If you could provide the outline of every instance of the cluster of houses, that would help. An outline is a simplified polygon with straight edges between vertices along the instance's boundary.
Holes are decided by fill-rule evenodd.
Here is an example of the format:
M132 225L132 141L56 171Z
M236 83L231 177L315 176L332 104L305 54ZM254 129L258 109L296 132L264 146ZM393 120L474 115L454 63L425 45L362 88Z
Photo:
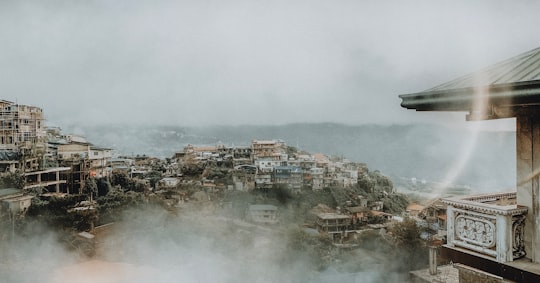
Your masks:
M16 172L24 176L24 188L0 188L0 201L10 214L22 214L28 209L32 197L28 192L32 191L40 195L82 194L87 178L109 177L114 172L124 172L130 177L142 176L154 170L159 164L164 177L156 185L156 189L177 187L181 182L190 182L183 174L182 168L187 164L195 165L204 168L211 164L231 169L232 181L227 184L217 184L202 177L196 182L208 189L224 189L244 191L285 187L292 191L309 190L317 191L326 188L345 188L355 186L359 178L367 174L367 166L362 163L354 163L342 158L333 159L323 154L312 154L296 150L280 140L252 140L249 146L227 146L223 145L198 147L191 145L184 146L183 151L175 153L167 164L158 159L145 156L127 157L114 157L112 149L95 146L79 135L64 135L59 128L45 128L42 109L36 107L19 105L15 103L1 100L0 105L0 173ZM342 207L314 213L316 217L314 224L318 231L329 235L336 241L343 241L348 235L369 222L369 217L376 217L383 222L391 220L393 215L383 212L383 203L379 201L368 201L360 196L355 196L355 207L344 196ZM279 209L273 205L263 204L251 204L246 213L247 220L262 224L274 224L279 222Z
M11 213L20 215L24 213L30 205L32 196L27 192L32 192L42 195L57 195L75 193L82 193L85 181L89 177L101 177L110 174L108 163L112 156L112 149L94 146L82 137L62 134L59 128L46 128L44 124L44 115L41 108L19 104L4 100L0 100L0 173L5 174L14 173L23 178L23 186L18 188L0 188L0 198L3 210Z
M234 189L245 191L256 189L269 189L277 185L282 185L294 191L302 189L322 190L323 188L332 186L349 187L357 184L359 174L366 174L366 165L351 162L345 159L334 161L324 154L312 154L291 152L283 140L252 140L250 146L235 146L229 147L222 145L207 147L196 147L192 145L187 145L182 152L177 152L174 157L175 161L179 164L185 163L208 164L229 164L234 167L233 177Z
M269 189L279 186L284 186L292 191L309 190L317 191L326 188L345 188L354 186L358 183L358 179L368 172L365 164L354 163L344 159L333 160L324 154L312 154L291 150L282 140L252 140L249 146L228 147L224 145L197 147L189 144L180 152L175 153L171 168L177 168L178 174L165 178L161 182L162 186L173 187L184 181L179 169L185 163L203 165L213 164L218 165L227 164L235 169L232 171L233 185L228 185L230 190L250 191L256 189ZM333 209L328 207L319 211L315 209L311 212L314 217L313 226L319 233L328 235L337 243L342 243L371 222L383 223L398 219L392 215L383 211L384 205L382 201L370 201L366 198L359 195L351 196L341 196L343 190L331 189L335 199L343 206ZM279 223L280 211L278 207L267 204L251 204L246 210L246 220L261 224L274 224ZM383 191L386 196L393 191ZM351 198L355 198L354 205L350 202ZM214 184L216 188L225 184ZM203 185L208 181L202 180Z

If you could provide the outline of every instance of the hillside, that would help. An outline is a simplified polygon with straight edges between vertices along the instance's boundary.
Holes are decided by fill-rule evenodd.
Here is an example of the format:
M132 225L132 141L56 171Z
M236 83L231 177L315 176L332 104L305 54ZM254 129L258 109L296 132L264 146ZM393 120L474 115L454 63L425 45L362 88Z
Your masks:
M145 154L163 158L172 156L174 152L182 150L186 144L205 145L214 145L220 142L227 145L248 145L252 139L282 139L289 145L314 153L319 152L331 155L339 155L356 162L365 162L371 170L379 170L394 179L401 178L413 178L437 182L449 181L455 184L470 186L476 191L497 191L511 189L515 183L515 132L480 132L476 134L476 142L473 142L474 133L468 131L429 125L366 125L352 126L329 123L319 124L294 124L275 126L230 126L195 128L189 127L161 126L112 125L65 127L65 132L73 132L84 135L95 144L114 148L118 154Z

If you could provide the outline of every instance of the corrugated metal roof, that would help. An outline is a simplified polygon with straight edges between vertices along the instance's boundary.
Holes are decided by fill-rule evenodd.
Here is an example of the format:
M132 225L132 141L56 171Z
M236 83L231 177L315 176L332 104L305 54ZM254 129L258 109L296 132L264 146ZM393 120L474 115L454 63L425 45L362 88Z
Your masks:
M510 84L518 82L523 82L536 80L540 80L540 47L485 68L477 72L463 76L451 81L426 90L426 92L431 91L447 90L480 86L490 86L500 84Z
M317 215L317 216L322 219L346 219L351 218L350 216L342 214L332 213L321 213Z
M418 111L467 111L471 112L467 119L492 119L513 117L514 113L510 111L503 113L495 113L493 106L507 107L506 109L540 104L540 49L539 47L486 68L482 70L456 79L421 92L399 95L402 100L401 106L408 109L414 109Z

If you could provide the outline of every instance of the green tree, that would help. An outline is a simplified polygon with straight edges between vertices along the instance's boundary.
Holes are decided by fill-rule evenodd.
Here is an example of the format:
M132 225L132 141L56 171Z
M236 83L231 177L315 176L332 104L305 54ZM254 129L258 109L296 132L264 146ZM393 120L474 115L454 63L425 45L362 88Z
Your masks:
M287 187L287 186L282 184L278 184L273 186L272 192L275 196L275 197L281 204L285 204L292 200L293 196L292 197L291 192Z
M298 149L296 147L292 146L287 146L286 151L287 155L292 157L296 155L298 153Z
M140 193L147 193L149 188L147 182L146 182L143 180L136 178L134 178L129 180L127 189L128 191L132 191Z
M287 248L294 252L289 254L299 258L309 259L309 263L319 270L324 270L339 256L339 250L334 247L330 238L324 235L315 234L311 234L300 228L296 227L292 227L287 230L286 238L287 236ZM287 260L296 260L293 258L287 258Z
M427 261L427 249L423 241L420 237L421 230L413 219L406 218L403 222L397 223L391 228L391 230L396 248L396 257L401 259L401 265L397 267L403 271L408 271L423 267Z
M149 172L145 174L144 173L144 178L149 180L151 188L155 188L157 183L161 180L162 176L162 172L153 170Z
M362 174L358 176L357 186L358 188L366 193L372 193L374 190L376 182L370 175L371 174Z
M0 178L0 184L2 188L8 188L23 189L25 184L25 180L24 175L17 172L10 172L3 174Z
M400 194L394 193L396 194L390 194L380 199L384 202L383 211L385 212L393 214L399 214L403 212L406 208L409 203L407 196Z
M111 175L111 185L114 186L119 186L125 190L128 186L129 180L128 174L126 172L120 171L113 171Z
M40 223L45 223L51 227L81 229L84 221L83 221L73 214L68 212L69 209L74 207L87 197L84 195L67 195L63 197L53 197L46 199L41 199L37 197L32 199L32 203L27 213L28 220L36 220Z
M109 182L106 178L101 178L97 179L97 187L98 197L102 197L107 195L111 189L111 185Z

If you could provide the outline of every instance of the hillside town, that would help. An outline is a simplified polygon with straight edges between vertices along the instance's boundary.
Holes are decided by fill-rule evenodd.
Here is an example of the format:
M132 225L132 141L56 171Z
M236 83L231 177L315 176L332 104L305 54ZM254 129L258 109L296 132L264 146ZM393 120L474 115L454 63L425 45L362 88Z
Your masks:
M446 206L436 199L422 204L408 201L407 196L395 192L392 181L378 171L370 171L367 164L353 162L342 157L334 157L319 153L313 154L288 145L282 140L252 140L246 146L208 145L186 145L169 158L161 159L144 155L117 155L112 148L96 146L81 136L65 134L58 127L46 127L43 110L37 107L24 105L2 100L0 104L0 176L1 224L10 229L2 229L2 238L7 239L23 236L32 224L37 221L65 234L68 243L84 258L100 257L99 244L121 219L122 212L132 207L160 206L173 215L189 213L228 219L279 231L293 224L298 227L300 235L310 235L325 240L336 249L352 249L363 246L367 236L376 237L383 236L386 241L398 237L395 226L404 227L414 232L404 245L414 244L417 249L413 253L426 253L424 241L444 240L446 236ZM419 257L410 267L424 266L426 257Z

